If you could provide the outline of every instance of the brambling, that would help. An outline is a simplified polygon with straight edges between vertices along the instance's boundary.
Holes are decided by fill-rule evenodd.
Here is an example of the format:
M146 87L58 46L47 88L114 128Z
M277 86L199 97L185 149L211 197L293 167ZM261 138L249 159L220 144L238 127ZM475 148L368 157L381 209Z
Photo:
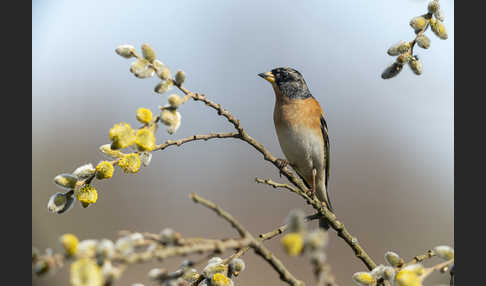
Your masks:
M329 177L330 151L330 146L325 115L318 101L312 96L302 75L294 69L287 67L281 67L258 75L272 84L276 98L274 110L274 122L279 144L287 160L280 159L282 168L289 163L310 190L314 191L318 199L326 204L328 208L332 211L327 189ZM327 220L321 219L319 225L328 230L329 226Z

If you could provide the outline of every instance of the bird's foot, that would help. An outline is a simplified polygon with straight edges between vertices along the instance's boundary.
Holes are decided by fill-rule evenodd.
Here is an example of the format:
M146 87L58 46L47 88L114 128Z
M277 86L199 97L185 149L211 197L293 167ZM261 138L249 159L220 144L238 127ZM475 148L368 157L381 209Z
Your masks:
M309 188L307 192L306 193L309 197L313 198L315 195L314 189L313 188Z
M276 160L276 163L279 170L279 174L281 178L282 174L283 167L284 169L288 164L289 166L289 162L287 160L283 159L280 159L280 158Z

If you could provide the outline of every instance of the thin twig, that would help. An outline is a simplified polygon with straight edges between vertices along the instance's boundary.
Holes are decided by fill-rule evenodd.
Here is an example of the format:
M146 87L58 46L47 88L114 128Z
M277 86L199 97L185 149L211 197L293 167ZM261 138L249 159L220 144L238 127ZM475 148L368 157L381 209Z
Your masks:
M227 212L223 210L218 206L212 202L208 200L201 197L194 193L189 196L195 202L203 205L216 212L220 216L226 220L239 232L241 236L250 240L251 242L249 246L254 249L256 253L269 263L279 274L282 281L286 282L291 285L301 286L304 285L303 282L295 278L286 268L280 260L276 258L274 254L263 245L261 241L253 237L253 235L249 232L235 219Z
M345 227L327 207L321 202L315 198L311 199L310 197L303 193L295 190L294 188L284 184L280 184L273 181L269 179L257 179L257 182L266 184L271 186L275 188L284 188L298 194L302 197L319 212L319 214L326 218L330 222L330 226L337 231L338 236L342 238L353 250L356 256L367 266L368 270L373 270L376 266L376 264L366 252L358 242L357 238L353 237Z
M175 146L173 145L179 146L185 143L186 143L199 140L207 140L215 138L239 138L239 133L237 132L230 132L226 133L213 133L202 135L195 135L187 137L182 139L176 140L168 140L164 143L162 144L156 145L153 151L162 150L163 150L170 146Z

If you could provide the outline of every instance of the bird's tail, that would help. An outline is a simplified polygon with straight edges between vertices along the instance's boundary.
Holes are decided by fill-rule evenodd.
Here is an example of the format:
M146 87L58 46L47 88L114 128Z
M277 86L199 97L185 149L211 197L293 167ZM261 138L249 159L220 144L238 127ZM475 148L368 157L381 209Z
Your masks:
M319 221L319 227L322 228L327 231L330 227L329 222L326 218L320 218Z
M320 187L322 188L318 188L317 196L319 200L325 203L326 203L326 205L331 212L334 212L332 207L331 202L328 195L327 188L325 184L324 184ZM319 221L319 227L323 228L324 230L328 230L330 226L329 224L330 222L325 218L321 218Z

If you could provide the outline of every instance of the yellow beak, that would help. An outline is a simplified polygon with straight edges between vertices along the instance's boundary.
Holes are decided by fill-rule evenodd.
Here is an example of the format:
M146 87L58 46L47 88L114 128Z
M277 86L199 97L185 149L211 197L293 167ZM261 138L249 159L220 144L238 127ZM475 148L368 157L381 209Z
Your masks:
M275 84L275 79L274 75L270 72L265 72L267 73L262 73L258 74L259 76L273 84L274 82Z

